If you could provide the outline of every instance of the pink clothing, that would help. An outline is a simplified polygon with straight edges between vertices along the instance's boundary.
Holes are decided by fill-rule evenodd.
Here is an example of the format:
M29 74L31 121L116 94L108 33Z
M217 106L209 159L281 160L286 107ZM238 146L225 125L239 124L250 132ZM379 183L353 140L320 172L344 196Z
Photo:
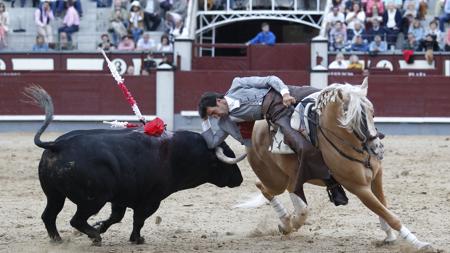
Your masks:
M380 0L368 0L367 3L366 8L366 12L370 17L372 14L373 10L373 6L375 6L376 5L378 10L378 14L381 15L384 13L384 6L382 1Z
M52 11L50 10L46 12L44 12L42 16L42 21L41 18L41 11L40 9L36 9L35 14L35 22L38 26L42 27L47 25L50 21L54 19L54 16Z
M63 22L66 26L71 27L69 26L75 25L79 26L80 22L79 14L78 13L76 9L72 6L70 6L67 10Z
M125 43L123 41L119 43L118 47L116 48L119 50L129 51L133 51L135 47L135 43L131 40L129 42Z
M446 40L446 44L450 46L450 27L447 32Z

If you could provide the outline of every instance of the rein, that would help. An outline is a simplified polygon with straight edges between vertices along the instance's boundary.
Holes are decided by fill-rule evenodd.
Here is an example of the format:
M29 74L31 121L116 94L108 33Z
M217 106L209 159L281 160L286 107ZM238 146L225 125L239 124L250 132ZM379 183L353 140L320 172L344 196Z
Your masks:
M345 153L336 146L327 136L323 130L324 129L328 131L334 135L332 136L334 136L340 140L340 142L350 147L354 150L360 154L364 154L366 149L365 148L361 149L354 146L341 138L335 134L330 130L327 129L320 126L320 124L317 124L317 127L324 137L328 142L340 155L349 160L355 162L357 162L372 170L373 170L372 165L371 167L370 161L371 157L369 153L366 151L368 155L366 159L362 160L357 159L350 156Z

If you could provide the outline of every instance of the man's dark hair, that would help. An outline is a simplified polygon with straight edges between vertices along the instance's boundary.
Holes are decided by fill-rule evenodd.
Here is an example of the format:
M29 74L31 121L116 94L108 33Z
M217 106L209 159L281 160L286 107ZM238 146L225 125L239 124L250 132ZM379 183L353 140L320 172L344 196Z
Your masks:
M269 26L269 23L265 22L264 21L261 25L261 29L262 28L265 26Z
M223 99L224 97L224 95L220 93L212 92L205 92L201 97L198 106L198 111L201 118L206 118L207 116L207 107L215 107L217 104L217 99Z

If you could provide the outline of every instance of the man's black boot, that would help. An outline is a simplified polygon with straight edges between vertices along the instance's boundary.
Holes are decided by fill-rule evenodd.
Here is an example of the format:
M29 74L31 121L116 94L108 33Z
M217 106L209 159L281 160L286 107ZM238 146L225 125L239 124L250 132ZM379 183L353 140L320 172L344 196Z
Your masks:
M337 206L341 205L345 205L348 203L348 199L344 190L342 186L331 176L329 177L331 178L324 180L324 181L327 187L327 192L331 202L332 202Z

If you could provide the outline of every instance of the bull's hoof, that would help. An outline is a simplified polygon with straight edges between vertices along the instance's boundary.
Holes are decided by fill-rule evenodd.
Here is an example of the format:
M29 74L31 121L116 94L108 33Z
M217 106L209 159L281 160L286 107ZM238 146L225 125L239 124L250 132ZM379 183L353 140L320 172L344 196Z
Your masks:
M98 247L102 245L102 239L100 238L95 238L92 240L92 244L90 245Z
M98 232L98 233L102 234L100 233L105 233L106 231L106 229L104 225L104 221L99 221L92 225L92 227L94 227Z
M141 236L137 237L132 235L130 238L130 241L135 244L143 244L145 243L145 239L142 237Z
M51 242L54 243L62 243L62 238L58 235L53 235L55 236L50 236L51 238Z

